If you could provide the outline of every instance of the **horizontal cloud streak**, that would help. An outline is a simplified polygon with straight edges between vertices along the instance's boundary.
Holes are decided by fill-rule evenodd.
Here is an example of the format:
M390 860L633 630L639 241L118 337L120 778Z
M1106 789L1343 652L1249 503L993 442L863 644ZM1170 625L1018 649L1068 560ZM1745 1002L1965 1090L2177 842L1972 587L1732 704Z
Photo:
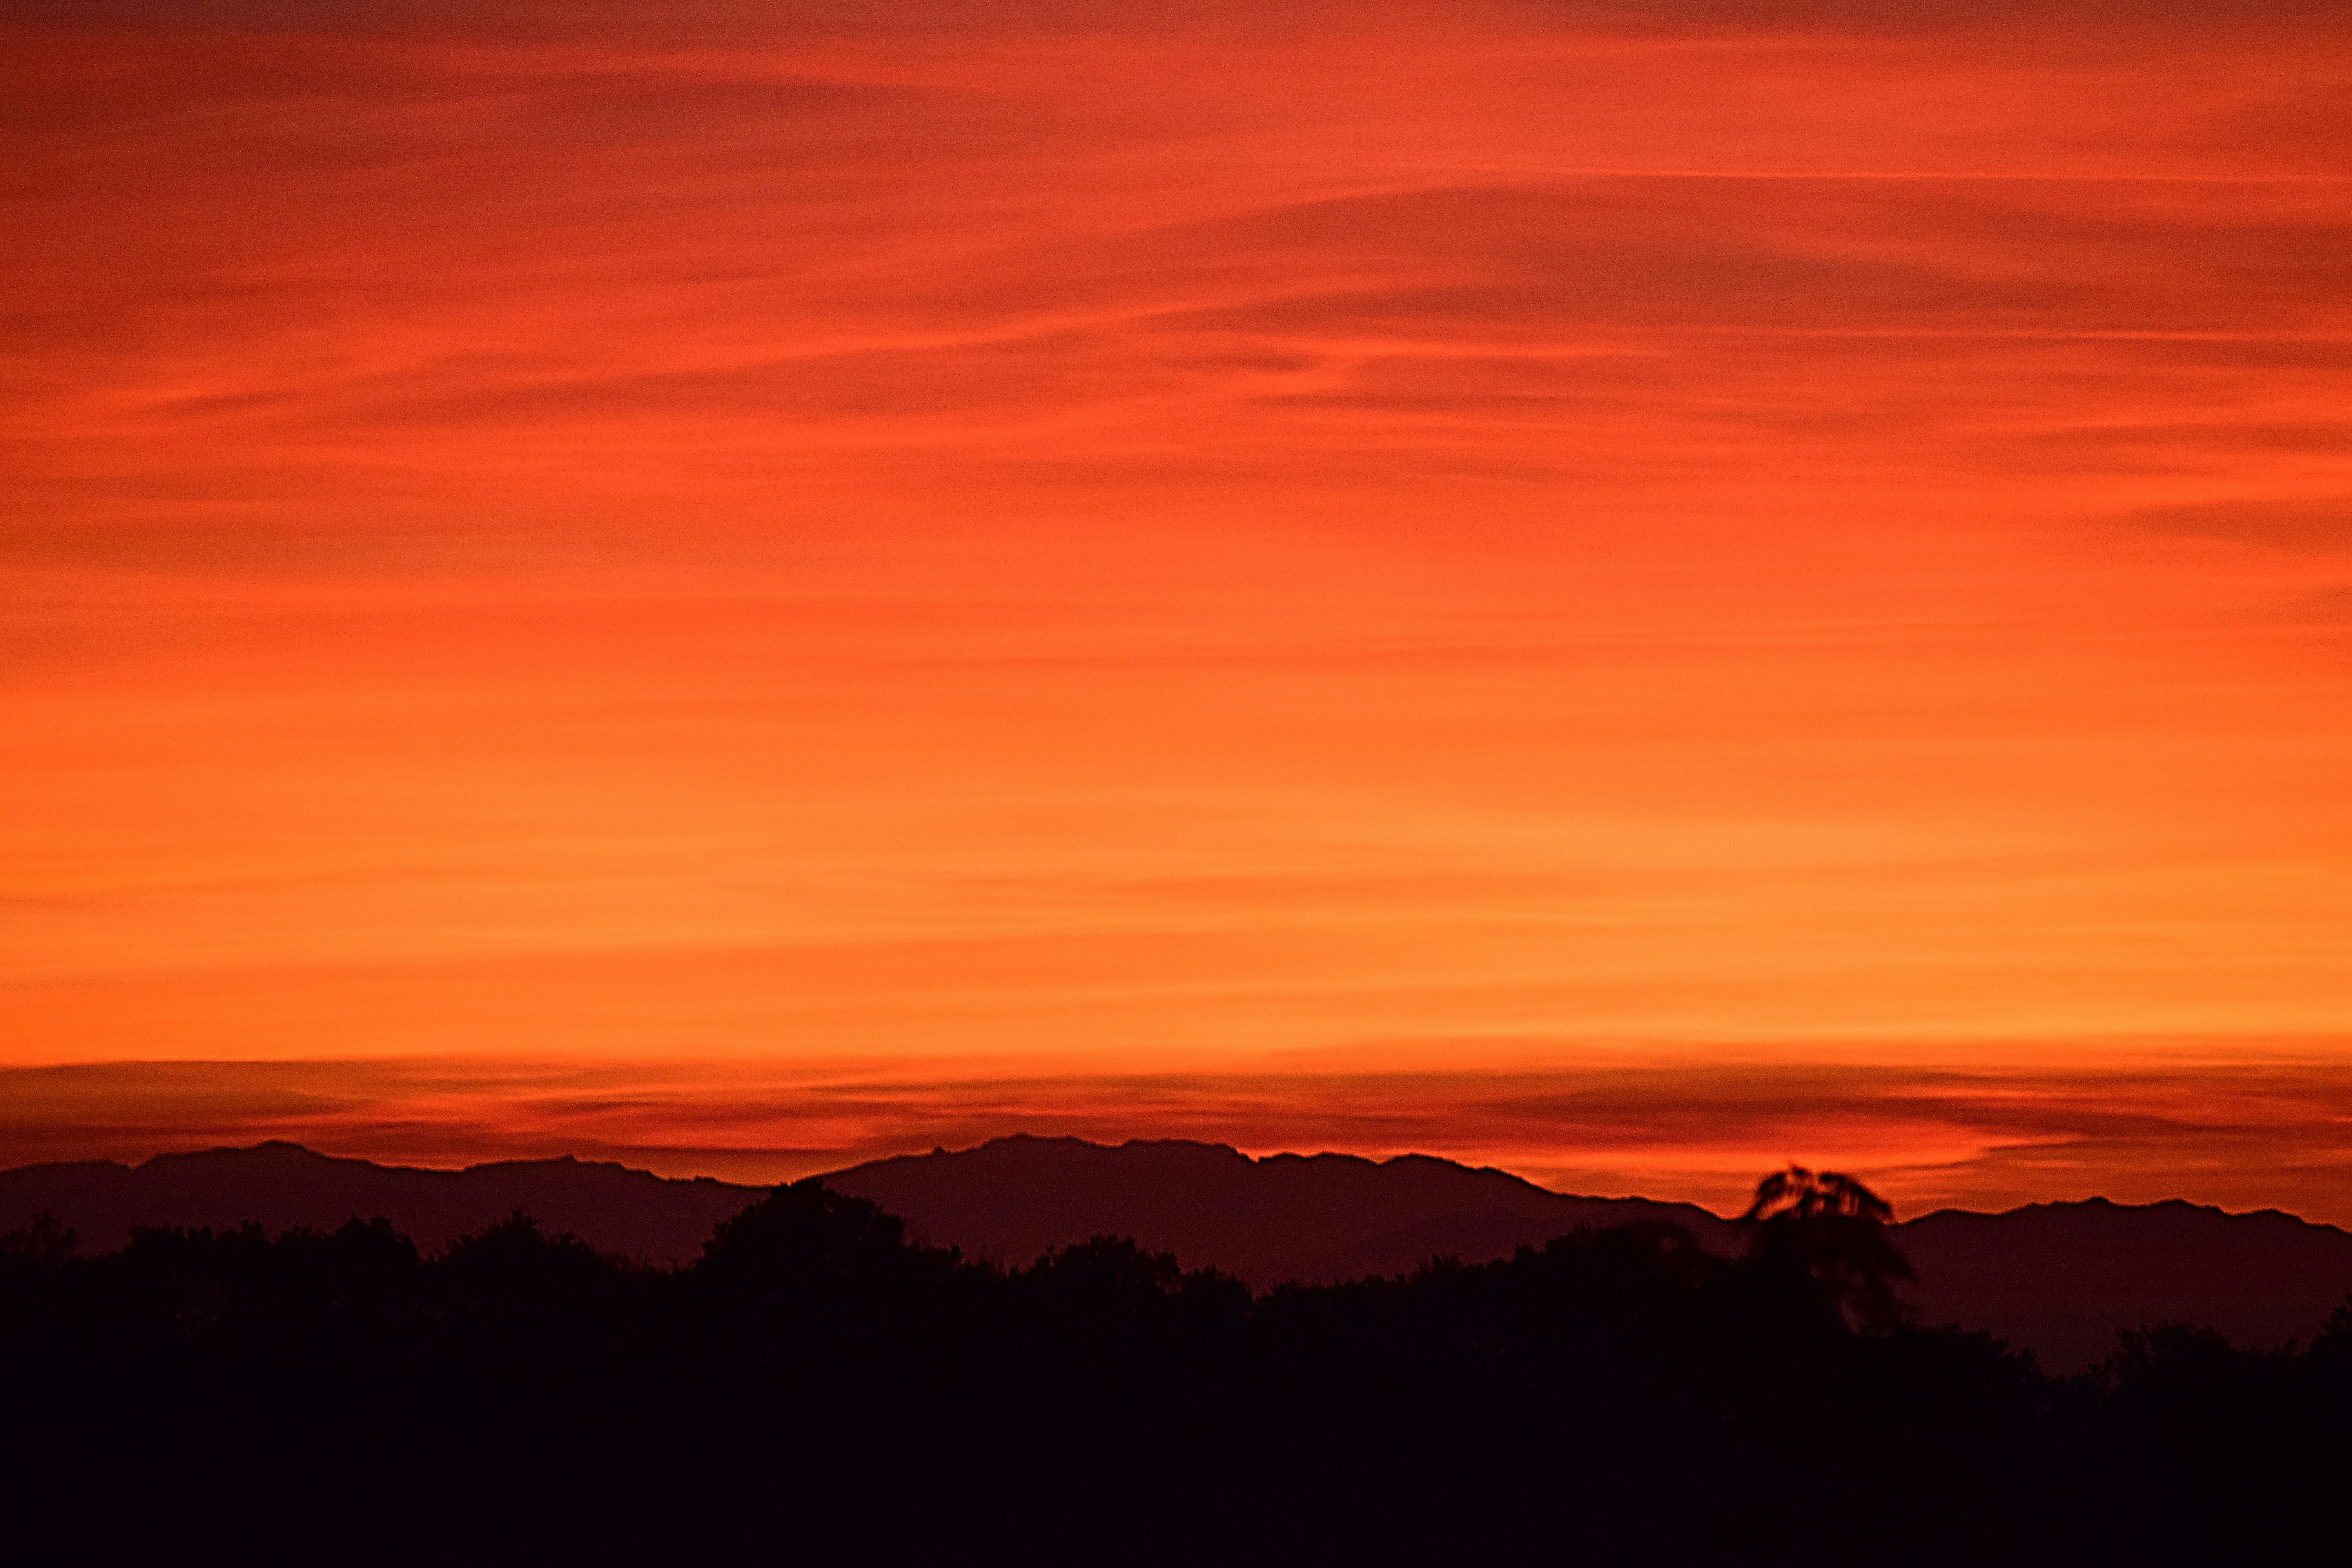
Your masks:
M2330 552L2352 550L2352 496L2316 499L2208 502L2151 510L2132 515L2131 521L2149 530L2288 550Z

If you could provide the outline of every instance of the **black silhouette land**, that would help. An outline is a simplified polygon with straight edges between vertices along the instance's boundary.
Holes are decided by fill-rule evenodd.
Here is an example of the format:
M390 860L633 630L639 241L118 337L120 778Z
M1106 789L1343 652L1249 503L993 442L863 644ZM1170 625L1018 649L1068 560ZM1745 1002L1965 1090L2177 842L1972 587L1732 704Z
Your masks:
M1234 1276L1255 1289L1407 1273L1436 1256L1483 1264L1578 1229L1650 1222L1680 1226L1707 1253L1734 1258L1749 1245L1742 1226L1694 1205L1559 1194L1502 1172L1415 1155L1378 1162L1341 1154L1247 1156L1222 1144L1138 1141L1113 1147L1066 1138L1007 1137L968 1150L881 1160L823 1176L834 1190L871 1200L906 1223L910 1237L999 1265L1025 1266L1048 1250L1112 1235ZM1926 1322L1980 1330L2035 1353L2045 1371L2074 1373L2114 1352L2117 1330L2168 1321L2210 1326L2245 1348L2271 1349L2302 1338L2352 1290L2352 1234L2273 1211L2238 1215L2181 1202L2128 1206L2095 1199L1985 1215L1946 1210L1888 1227L1919 1278L1899 1289ZM428 1253L522 1211L549 1231L573 1234L601 1251L646 1263L687 1263L698 1257L713 1226L763 1196L766 1189L564 1159L490 1163L457 1172L384 1166L278 1143L156 1157L134 1167L110 1162L37 1165L0 1173L0 1232L22 1228L45 1211L77 1231L86 1253L121 1247L137 1226L333 1230L348 1218L382 1216Z
M266 1146L95 1177L118 1206L177 1173L203 1172L208 1203L324 1215L380 1193L425 1234L521 1187L623 1194L600 1247L520 1213L420 1247L394 1216L131 1226L118 1247L93 1251L53 1208L0 1238L0 1502L14 1561L402 1563L1462 1562L1855 1564L2336 1563L2346 1543L2337 1499L2352 1452L2352 1304L2316 1304L2294 1344L2256 1349L2203 1325L2127 1313L2088 1370L2061 1374L1988 1333L1921 1321L1937 1257L1977 1260L1981 1300L2012 1300L2033 1281L2002 1270L2040 1244L2127 1249L2150 1237L2208 1249L2129 1277L2163 1287L2233 1257L2316 1290L2344 1232L2173 1206L2061 1205L1899 1226L1860 1183L1792 1169L1767 1180L1737 1222L1629 1201L1570 1199L1439 1161L1249 1160L1213 1147L1011 1142L749 1192L557 1161L427 1176ZM1560 1228L1488 1260L1428 1259L1397 1275L1333 1279L1318 1261L1457 1233L1503 1246L1507 1221ZM1120 1236L1051 1240L1113 1211L1311 1280L1265 1287ZM928 1230L994 1222L979 1256L927 1241L851 1186L885 1182ZM0 1202L65 1197L98 1167L47 1167L0 1175ZM682 1262L670 1247L688 1206L740 1199ZM1225 1175L1191 1198L1160 1176L1199 1168Z

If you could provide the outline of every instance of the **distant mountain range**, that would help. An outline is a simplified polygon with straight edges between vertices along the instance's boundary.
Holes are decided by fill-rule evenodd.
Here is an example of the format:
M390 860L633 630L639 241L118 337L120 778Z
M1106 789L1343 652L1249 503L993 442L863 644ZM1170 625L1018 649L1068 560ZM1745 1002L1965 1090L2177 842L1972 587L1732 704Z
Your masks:
M44 1210L79 1233L84 1252L110 1251L127 1241L132 1226L228 1226L253 1221L273 1231L299 1226L331 1229L351 1217L385 1217L427 1251L523 1211L549 1230L573 1232L606 1251L656 1262L693 1258L717 1222L738 1212L766 1191L708 1179L673 1180L614 1164L561 1159L476 1165L457 1172L381 1165L367 1161L327 1156L289 1142L272 1142L251 1148L159 1155L133 1167L112 1162L48 1163L0 1172L0 1233L21 1227Z
M1150 1248L1173 1252L1189 1267L1216 1266L1262 1289L1283 1280L1347 1279L1408 1270L1438 1253L1481 1262L1582 1226L1659 1220L1685 1226L1709 1249L1729 1253L1742 1246L1736 1226L1689 1204L1562 1195L1506 1173L1413 1154L1380 1162L1342 1154L1247 1156L1228 1146L1188 1142L1131 1142L1113 1148L1073 1139L1014 1137L965 1151L888 1159L829 1174L827 1184L902 1216L916 1236L1006 1263L1025 1263L1045 1248L1103 1234L1129 1235Z
M1015 1137L965 1151L884 1160L829 1174L828 1184L901 1215L915 1237L1008 1264L1025 1264L1045 1248L1109 1233L1174 1253L1189 1267L1217 1266L1258 1286L1405 1271L1437 1254L1482 1262L1579 1227L1652 1220L1683 1225L1707 1248L1729 1254L1744 1244L1738 1226L1694 1205L1557 1194L1507 1173L1418 1155L1377 1162L1342 1154L1247 1156L1222 1144L1134 1142L1114 1148L1075 1140ZM1895 1237L1917 1269L1922 1320L1982 1329L2036 1352L2050 1371L2075 1370L2113 1351L2116 1329L2175 1320L2207 1324L2252 1347L2304 1338L2352 1291L2352 1234L2272 1210L2240 1215L2179 1202L2125 1206L2095 1199L1987 1215L1942 1210L1895 1227ZM133 1225L332 1226L353 1215L386 1217L428 1250L522 1210L550 1229L573 1232L605 1250L660 1262L692 1258L713 1226L760 1195L762 1189L566 1159L480 1164L457 1173L383 1166L282 1144L159 1156L134 1167L110 1162L39 1165L0 1173L0 1232L21 1227L45 1209L81 1233L86 1251L120 1247Z
M1560 1195L1503 1172L1415 1155L1378 1163L1341 1154L1247 1156L1222 1144L1134 1142L1114 1149L1073 1139L1009 1138L967 1151L889 1159L831 1174L828 1184L899 1214L919 1237L1012 1263L1093 1234L1125 1234L1194 1266L1215 1265L1263 1287L1285 1279L1343 1279L1405 1270L1437 1254L1482 1262L1582 1226L1662 1220L1684 1226L1708 1249L1727 1254L1745 1246L1739 1226L1692 1204ZM2352 1291L2352 1233L2272 1210L2239 1215L2179 1201L2133 1206L2098 1200L2036 1205L1998 1215L1941 1210L1892 1228L1920 1279L1912 1295L1926 1323L1956 1322L2035 1350L2048 1371L2076 1371L2114 1352L2116 1330L2177 1320L2213 1327L2250 1348L2304 1339Z

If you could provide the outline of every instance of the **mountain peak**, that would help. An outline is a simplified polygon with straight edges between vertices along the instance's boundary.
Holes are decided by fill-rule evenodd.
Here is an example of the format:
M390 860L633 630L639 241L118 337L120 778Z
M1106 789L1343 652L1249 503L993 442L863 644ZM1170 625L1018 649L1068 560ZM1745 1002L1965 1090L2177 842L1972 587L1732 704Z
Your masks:
M363 1164L369 1162L331 1156L287 1140L268 1140L249 1146L222 1145L204 1150L158 1154L142 1163L139 1168L200 1162L240 1161L248 1163L271 1162L318 1164L335 1163Z

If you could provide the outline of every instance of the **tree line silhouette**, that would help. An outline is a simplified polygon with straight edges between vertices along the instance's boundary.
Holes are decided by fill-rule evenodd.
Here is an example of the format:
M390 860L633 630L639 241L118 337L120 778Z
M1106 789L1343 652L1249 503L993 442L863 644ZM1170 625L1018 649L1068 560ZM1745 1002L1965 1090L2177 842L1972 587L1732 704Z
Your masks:
M1489 1265L1435 1261L1409 1277L1266 1291L1107 1237L1008 1270L909 1242L895 1217L809 1181L782 1187L720 1226L691 1267L660 1269L618 1261L520 1215L427 1258L383 1220L320 1232L140 1230L121 1251L87 1258L52 1222L0 1239L0 1500L16 1561L119 1561L156 1555L363 1562L1401 1561L1580 1559L1615 1563L2337 1563L2345 1551L2337 1492L2352 1456L2352 1302L2301 1348L2250 1352L2192 1326L2135 1330L2093 1373L2055 1380L1986 1336L1909 1322L1894 1289L1909 1269L1883 1230L1885 1206L1857 1182L1791 1169L1759 1187L1745 1256L1720 1258L1666 1224L1580 1231Z

